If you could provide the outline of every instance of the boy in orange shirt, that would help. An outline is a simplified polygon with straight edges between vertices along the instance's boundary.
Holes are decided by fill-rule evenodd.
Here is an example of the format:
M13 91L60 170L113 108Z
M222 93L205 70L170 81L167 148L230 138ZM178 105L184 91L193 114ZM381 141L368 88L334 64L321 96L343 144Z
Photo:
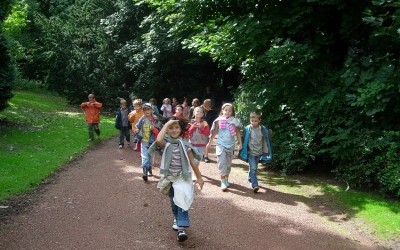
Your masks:
M89 138L88 142L89 141L93 141L94 139L94 133L95 131L98 136L100 136L100 131L99 127L100 119L100 111L102 107L102 103L96 102L94 94L89 94L88 97L88 101L86 102L81 103L80 107L84 110L86 122L88 126Z
M132 126L132 130L134 137L134 141L136 141L135 150L136 151L140 151L141 146L141 142L137 137L138 130L136 126L140 118L143 116L142 101L141 99L135 99L133 102L133 111L130 112L128 116L128 120L129 120Z

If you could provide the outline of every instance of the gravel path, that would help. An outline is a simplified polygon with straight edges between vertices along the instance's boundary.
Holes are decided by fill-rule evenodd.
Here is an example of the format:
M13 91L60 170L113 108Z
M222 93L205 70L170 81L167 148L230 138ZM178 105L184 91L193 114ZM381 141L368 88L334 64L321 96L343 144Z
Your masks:
M18 202L30 203L12 215L17 209L12 203L9 209L2 208L0 231L0 249L168 249L185 248L208 249L383 249L385 248L335 221L334 213L318 202L310 199L282 192L263 182L259 193L253 194L246 182L246 166L236 159L231 176L232 186L228 192L220 192L216 163L201 163L201 170L206 183L202 192L198 193L190 212L192 225L188 231L189 239L182 243L176 242L176 235L172 228L172 218L168 198L160 193L156 188L158 169L155 167L155 175L145 184L141 177L140 155L131 148L117 149L115 138L108 141L98 143L87 153L68 164L54 177L34 194L29 195ZM213 154L210 159L215 159Z

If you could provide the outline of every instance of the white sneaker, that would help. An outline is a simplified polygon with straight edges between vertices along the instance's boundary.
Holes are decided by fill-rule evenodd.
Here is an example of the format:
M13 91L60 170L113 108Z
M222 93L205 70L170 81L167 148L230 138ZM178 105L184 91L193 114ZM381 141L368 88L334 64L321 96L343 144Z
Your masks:
M177 223L175 218L174 219L172 227L173 229L174 230L176 231L182 229L181 227L177 226Z
M124 147L121 145L119 145L119 149L122 149Z
M224 180L221 180L221 189L222 191L226 191L227 190L227 186Z

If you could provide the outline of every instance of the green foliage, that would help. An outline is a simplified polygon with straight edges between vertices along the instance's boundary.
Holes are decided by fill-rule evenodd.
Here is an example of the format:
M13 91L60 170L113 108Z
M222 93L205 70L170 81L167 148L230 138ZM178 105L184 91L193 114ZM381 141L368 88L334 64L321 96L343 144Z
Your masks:
M7 44L8 44L3 33L0 28L0 111L4 110L8 105L7 103L8 101L12 96L12 87L14 79L14 69L8 53L8 49Z

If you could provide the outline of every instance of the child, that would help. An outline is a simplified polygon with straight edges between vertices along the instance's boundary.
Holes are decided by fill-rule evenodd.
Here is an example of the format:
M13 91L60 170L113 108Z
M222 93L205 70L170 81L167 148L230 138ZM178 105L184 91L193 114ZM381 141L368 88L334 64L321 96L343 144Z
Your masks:
M128 119L128 115L131 111L127 108L127 104L126 100L122 99L120 101L120 108L117 109L116 114L115 123L115 127L120 130L119 141L119 149L122 149L124 145L124 136L129 146L130 144L130 123Z
M149 103L151 103L153 109L153 113L156 115L160 115L160 113L158 109L156 100L155 98L151 98L149 101Z
M209 126L205 120L203 118L204 115L203 110L201 107L196 107L194 110L194 119L191 120L190 125L188 132L189 136L189 141L198 151L201 154L202 158L204 154L204 150L208 142L208 138L210 134L210 130Z
M153 152L157 146L162 147L163 151L162 159L160 169L161 178L157 186L163 194L169 195L174 221L172 228L177 231L177 241L185 241L188 237L184 229L190 226L189 214L188 212L194 198L194 186L192 180L192 169L197 179L196 182L201 190L204 184L198 165L194 160L194 158L200 159L201 155L186 141L181 137L185 131L186 123L180 120L169 120L161 130L157 137L156 143L153 144L150 152Z
M172 116L179 120L187 121L186 120L188 119L184 116L183 111L183 106L178 104L177 106L176 104L175 110L175 114Z
M178 104L177 98L173 97L172 100L171 107L172 105L172 114L175 114L176 110L175 112L176 107Z
M89 135L89 140L87 141L93 141L94 139L94 135L93 131L96 132L96 133L99 138L100 134L99 124L100 120L100 111L102 107L102 103L96 102L94 94L89 94L88 97L89 102L85 102L81 103L80 107L84 110L86 122L87 122Z
M193 113L195 108L199 106L200 106L200 102L198 98L194 98L192 101L192 106L190 107L189 114L189 120L193 118L194 118L194 114Z
M211 134L210 139L206 147L207 152L210 148L212 142L216 135L218 136L216 143L216 147L217 163L221 179L221 187L222 191L226 191L230 184L228 180L231 169L231 165L234 154L235 144L235 136L237 137L238 143L238 150L241 150L242 146L242 142L240 132L240 120L234 117L235 114L233 105L229 103L225 103L221 109L221 114L213 123L211 130Z
M143 111L143 115L138 122L136 126L138 131L137 133L138 139L141 139L141 154L143 173L142 177L144 181L148 181L148 175L152 176L152 158L149 156L148 151L150 146L155 140L159 131L157 122L156 117L153 113L151 103L144 103L142 107Z
M171 103L170 99L169 98L165 98L163 101L163 105L161 106L161 110L163 113L163 117L168 118L172 117L172 107L170 103Z
M250 112L250 124L245 128L244 135L243 148L240 152L239 157L249 163L248 181L251 183L252 188L255 193L259 190L257 175L257 168L258 162L262 159L269 162L272 158L272 154L269 134L267 128L260 124L261 120L261 114L254 112Z
M189 120L190 122L191 117L189 117L190 106L189 106L188 102L188 98L186 97L184 97L184 100L182 104L183 110L183 115L185 116L186 120Z
M141 146L141 142L137 137L138 130L136 126L139 120L143 115L142 104L142 100L140 99L135 99L133 102L133 108L134 110L129 113L128 118L132 125L132 130L134 137L134 143L136 140L135 149L133 150L137 151L140 151Z
M217 116L216 112L212 109L213 104L211 100L212 99L205 99L202 106L204 114L203 118L207 123L209 126L213 123ZM207 147L204 153L204 160L206 163L210 162L210 161L208 157L208 152Z

